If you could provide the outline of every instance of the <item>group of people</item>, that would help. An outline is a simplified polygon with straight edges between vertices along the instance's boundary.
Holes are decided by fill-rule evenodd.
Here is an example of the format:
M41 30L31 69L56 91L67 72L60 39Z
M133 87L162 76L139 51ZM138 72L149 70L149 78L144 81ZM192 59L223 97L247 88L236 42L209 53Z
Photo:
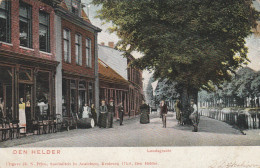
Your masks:
M99 113L98 122L97 119L97 114L93 103L90 108L86 103L83 109L82 118L87 118L91 117L94 119L95 125L95 126L98 125L100 129L101 128L113 128L113 120L115 113L115 109L114 100L110 99L108 104L107 105L105 100L101 100L101 105L99 108ZM194 128L193 131L196 132L198 131L199 118L197 105L195 104L193 99L191 99L190 104L187 108L184 109L179 99L177 99L175 104L174 106L176 114L176 119L178 120L178 124L181 125L187 124L187 120L190 119ZM143 104L140 107L141 114L140 119L140 123L144 124L150 122L149 113L149 107L143 100ZM163 128L166 128L166 121L168 110L167 105L163 99L160 104L160 117L162 118ZM123 125L124 108L122 104L122 102L121 102L116 106L118 107L118 111L120 123L120 126Z
M83 111L82 118L88 118L92 117L94 119L95 125L95 126L98 125L100 129L101 127L106 128L112 128L113 126L113 120L115 113L115 109L114 100L112 99L110 99L109 104L106 105L105 99L101 101L101 105L99 108L99 112L98 122L97 120L97 116L94 104L92 104L91 109L86 103L84 107L83 106ZM120 122L120 126L123 125L124 108L123 107L122 102L118 104L118 109Z
M184 125L186 123L187 119L187 118L191 120L193 127L193 132L197 132L198 131L199 117L197 105L195 103L193 99L190 100L190 105L185 109L186 111L185 115L186 113L187 115L185 119L184 112L184 108L183 108L181 103L179 99L177 99L175 104L174 106L176 114L176 119L178 120L178 124L180 125ZM163 128L166 128L166 121L167 111L168 113L167 105L163 99L160 104L160 117L162 118Z
M93 118L95 125L96 127L97 123L97 115L96 111L95 106L93 103L90 108L88 104L85 104L83 108L82 117L83 118Z
M178 124L181 125L183 125L187 123L189 118L192 123L193 127L194 127L193 132L197 132L198 131L199 117L197 105L195 104L194 99L192 99L190 100L190 104L185 110L183 107L179 99L177 99L175 105L176 119L178 120Z

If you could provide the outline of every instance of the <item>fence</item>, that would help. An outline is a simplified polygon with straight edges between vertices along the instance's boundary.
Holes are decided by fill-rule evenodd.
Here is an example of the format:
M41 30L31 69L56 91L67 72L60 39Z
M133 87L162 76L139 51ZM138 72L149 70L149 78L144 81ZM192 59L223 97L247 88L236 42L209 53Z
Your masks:
M235 125L242 129L260 129L260 109L258 108L248 108L244 109L240 108L201 108L199 111L200 115L215 119L221 121L225 122L231 125Z

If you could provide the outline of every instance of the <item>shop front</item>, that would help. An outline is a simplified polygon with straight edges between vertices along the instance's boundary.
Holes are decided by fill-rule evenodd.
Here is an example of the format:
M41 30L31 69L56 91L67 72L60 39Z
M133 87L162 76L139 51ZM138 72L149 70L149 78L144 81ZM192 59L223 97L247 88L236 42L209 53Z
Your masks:
M83 107L86 103L89 107L93 104L95 104L94 99L94 89L93 91L94 85L94 79L82 78L70 78L64 77L62 80L62 114L63 118L70 118L74 116L81 118L83 110Z
M56 63L53 64L53 66L43 66L43 64L28 62L12 61L13 62L0 62L0 76L1 74L0 83L0 119L3 121L12 123L17 122L22 127L26 127L26 129L21 130L21 133L33 133L33 125L34 121L42 120L46 120L51 118L54 119L55 115L55 106L54 81ZM23 63L25 64L18 64ZM36 66L29 66L34 65Z

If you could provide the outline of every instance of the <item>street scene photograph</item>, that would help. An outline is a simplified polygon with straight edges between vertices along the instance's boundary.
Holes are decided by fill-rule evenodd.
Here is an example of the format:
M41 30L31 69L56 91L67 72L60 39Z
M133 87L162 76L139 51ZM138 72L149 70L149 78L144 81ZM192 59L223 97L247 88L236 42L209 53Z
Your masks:
M19 148L88 147L167 147L228 146L260 146L260 0L119 0L0 0L0 148ZM151 149L147 149L147 153L158 152ZM154 162L145 162L149 165Z

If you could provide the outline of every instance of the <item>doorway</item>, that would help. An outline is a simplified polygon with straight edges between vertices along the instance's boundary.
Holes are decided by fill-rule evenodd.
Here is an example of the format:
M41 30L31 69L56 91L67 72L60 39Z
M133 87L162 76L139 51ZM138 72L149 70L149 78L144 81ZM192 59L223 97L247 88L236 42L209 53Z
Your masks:
M25 112L25 114L20 114L18 115L22 117L20 119L19 117L20 123L25 123L26 125L26 130L27 133L32 131L32 98L32 89L33 89L32 85L28 84L21 83L19 84L19 113L23 113L23 110L21 109L20 108L23 108L23 106L20 106L20 105L24 104Z

